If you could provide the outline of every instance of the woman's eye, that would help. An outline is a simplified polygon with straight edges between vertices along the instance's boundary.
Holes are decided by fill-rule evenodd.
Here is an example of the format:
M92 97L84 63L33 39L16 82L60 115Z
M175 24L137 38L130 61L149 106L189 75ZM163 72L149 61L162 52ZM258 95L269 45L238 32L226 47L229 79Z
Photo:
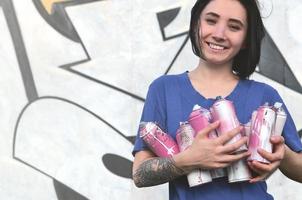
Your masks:
M211 25L215 24L217 22L213 19L206 19L206 22Z
M242 28L240 26L236 25L231 25L229 26L232 31L238 31Z

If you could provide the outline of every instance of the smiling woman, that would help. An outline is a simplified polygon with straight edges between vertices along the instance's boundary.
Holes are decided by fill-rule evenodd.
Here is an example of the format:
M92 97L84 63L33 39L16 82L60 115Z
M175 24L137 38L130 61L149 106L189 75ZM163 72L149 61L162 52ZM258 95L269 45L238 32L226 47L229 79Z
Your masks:
M248 77L254 72L260 57L261 42L264 35L264 28L258 8L256 0L198 0L192 9L189 35L192 43L193 51L200 59L194 70L175 75L166 75L158 78L150 85L143 111L141 122L155 122L167 133L175 139L180 122L187 121L194 105L198 104L207 109L214 105L216 96L221 96L228 100L233 102L239 121L243 124L247 123L251 118L253 111L266 103L273 105L277 102L281 102L288 117L285 124L282 136L271 137L271 142L274 147L274 151L269 153L259 149L259 154L271 162L267 164L254 161L247 163L243 160L249 156L249 152L232 153L248 140L244 137L232 144L227 142L241 131L240 126L228 132L223 133L217 139L209 139L207 135L220 126L218 122L214 122L199 132L189 148L169 158L162 158L156 156L138 134L133 152L135 156L133 167L133 177L135 184L139 187L145 187L170 182L170 200L214 200L221 199L221 195L226 200L263 200L274 199L271 195L267 193L265 180L279 167L287 176L299 181L301 176L297 177L288 171L297 172L297 166L302 166L297 160L301 157L302 145L293 121L283 101L277 91L269 85L251 80ZM196 187L190 188L185 175L196 169L209 170L228 167L242 160L244 164L249 166L254 173L250 180L245 182L229 183L227 177L213 178L212 182Z

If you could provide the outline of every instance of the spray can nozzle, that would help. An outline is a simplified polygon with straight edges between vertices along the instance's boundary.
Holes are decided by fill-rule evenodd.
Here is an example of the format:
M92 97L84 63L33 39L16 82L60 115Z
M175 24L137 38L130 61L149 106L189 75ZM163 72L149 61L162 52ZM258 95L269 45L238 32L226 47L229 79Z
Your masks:
M217 95L216 100L220 100L224 98L222 96L218 96Z

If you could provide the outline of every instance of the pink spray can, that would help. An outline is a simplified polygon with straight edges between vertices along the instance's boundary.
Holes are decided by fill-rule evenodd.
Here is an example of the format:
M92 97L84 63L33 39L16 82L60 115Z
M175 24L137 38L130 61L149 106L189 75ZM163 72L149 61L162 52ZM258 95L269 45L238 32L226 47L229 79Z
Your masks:
M145 142L148 146L157 156L162 157L169 157L178 153L179 153L178 145L176 143L171 136L164 132L153 122L141 122L140 125L140 136Z
M181 122L180 125L180 126L177 131L176 138L179 148L181 152L184 151L193 143L195 132L189 123L185 122ZM207 183L212 181L212 179L210 174L208 171L199 169L195 169L187 175L187 179L190 187L192 187Z
M261 148L265 150L265 151L272 152L272 145L270 141L270 137L272 136L273 130L275 125L276 113L268 104L265 104L257 109L257 114L253 114L252 119L252 123L251 132L249 140L249 150L251 153L250 157L248 159L249 161L254 160L256 160L263 163L269 163L269 161L263 158L258 152L258 148Z
M211 113L207 109L203 108L198 105L193 106L193 110L189 117L189 122L196 134L203 129L209 125L209 123L212 119ZM221 169L210 170L211 176L213 179L226 176L226 173L224 169L223 168ZM213 132L209 133L209 138L212 139L216 138L218 137L216 131L211 131Z
M213 118L214 121L220 121L220 125L217 129L218 136L222 135L222 134L230 131L235 128L236 128L241 125L240 124L238 118L237 118L234 106L232 102L225 99L219 96L216 101L212 106L211 111ZM231 144L241 139L242 135L243 134L239 133L227 143ZM243 145L234 152L246 151L247 149L247 145Z
M180 152L182 152L186 150L193 142L195 133L194 131L188 122L180 122L180 126L177 130L176 135L176 139Z
M196 134L200 131L208 126L211 119L211 114L207 109L203 108L196 104L193 108L193 110L189 117L189 122ZM211 131L213 132L209 133L209 138L216 138L218 137L216 133L216 131Z
M217 132L219 136L236 128L241 125L240 124L238 118L237 118L234 106L232 102L225 99L221 97L217 97L217 98L216 102L212 105L211 110L212 115L214 120L215 121L219 120L221 125L217 128ZM233 163L227 168L228 174L228 179L230 183L250 180L251 174L244 158L240 160ZM229 141L228 144L231 144L241 139L242 137L242 133L239 133ZM246 151L247 150L247 146L246 145L242 145L241 147L237 149L234 153L238 153L242 151Z

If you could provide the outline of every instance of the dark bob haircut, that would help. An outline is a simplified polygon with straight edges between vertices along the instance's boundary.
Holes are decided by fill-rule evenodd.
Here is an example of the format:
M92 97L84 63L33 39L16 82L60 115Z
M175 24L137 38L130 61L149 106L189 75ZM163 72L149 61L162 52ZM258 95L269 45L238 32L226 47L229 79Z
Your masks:
M265 34L264 26L261 17L258 7L257 0L237 0L242 4L245 9L247 13L247 17L248 27L246 38L245 40L246 44L246 48L240 50L234 59L232 68L235 74L239 76L240 79L246 79L254 72L256 67L259 62L261 51L261 42ZM189 34L194 54L203 59L203 56L200 47L199 29L200 21L200 16L203 10L206 6L211 0L197 0L191 11L191 17Z

